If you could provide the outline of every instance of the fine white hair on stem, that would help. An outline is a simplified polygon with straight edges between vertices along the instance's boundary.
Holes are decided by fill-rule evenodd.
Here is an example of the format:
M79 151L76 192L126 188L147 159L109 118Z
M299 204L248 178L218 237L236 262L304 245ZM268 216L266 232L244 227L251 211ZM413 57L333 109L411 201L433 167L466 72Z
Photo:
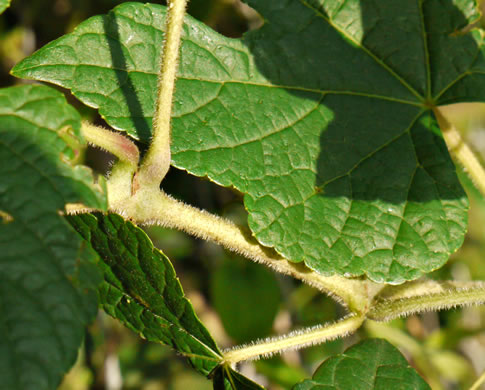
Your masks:
M224 361L229 364L235 364L241 361L254 360L271 357L275 354L286 351L295 350L323 343L327 341L346 336L355 331L360 327L365 317L352 314L336 322L313 326L313 327L295 330L285 335L272 337L245 345L238 346L228 350L224 351Z
M368 318L378 321L389 321L396 318L408 316L412 314L430 311L434 311L481 304L485 302L485 283L481 282L469 282L468 284L462 283L460 287L445 288L442 292L425 294L416 296L394 299L384 299L377 302L368 312Z
M322 275L310 269L301 263L294 263L283 258L272 249L262 247L247 229L241 228L230 221L178 201L157 188L141 187L133 196L120 199L120 202L110 202L111 210L122 210L125 216L140 224L147 225L155 224L184 231L194 236L217 243L229 250L270 267L278 272L289 275L306 283L330 295L348 307L351 312L362 313L368 310L369 303L373 297L383 286L373 282L349 279L338 275L328 276Z

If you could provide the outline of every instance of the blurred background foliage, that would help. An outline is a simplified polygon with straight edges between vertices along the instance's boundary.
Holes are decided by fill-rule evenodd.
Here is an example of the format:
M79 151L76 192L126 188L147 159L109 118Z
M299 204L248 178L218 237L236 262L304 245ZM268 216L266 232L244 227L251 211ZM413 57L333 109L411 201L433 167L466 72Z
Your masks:
M173 262L186 293L201 318L222 348L312 325L334 320L345 314L345 310L332 300L307 286L226 252L213 244L194 239L182 233L156 227L147 229L154 242ZM466 389L485 369L485 307L470 307L437 313L429 313L394 321L388 324L369 323L355 335L298 352L288 352L278 357L240 365L239 369L271 390L286 389L310 374L326 357L338 353L363 337L384 337L397 346L435 389ZM146 342L100 311L98 317L86 332L85 342L80 351L78 362L66 377L60 388L64 390L117 390L121 389L160 390L212 389L212 383L194 372L183 358L164 346ZM70 31L83 20L93 15L105 13L121 2L117 0L13 0L11 8L0 17L0 87L27 82L12 78L8 72L15 63L50 41ZM460 173L471 200L469 232L462 248L454 255L446 266L430 275L434 279L485 280L485 202L473 188L464 174ZM231 219L241 224L246 224L246 215L240 194L172 168L162 186L167 192L186 202ZM191 0L189 13L226 36L240 37L245 31L259 27L262 22L258 14L238 0ZM461 104L448 107L447 112L476 151L485 157L485 104ZM86 162L103 175L109 168L110 156L90 149L86 153ZM68 98L80 111L85 118L100 124L105 124L94 110L81 105L67 93ZM483 18L478 24L485 27Z

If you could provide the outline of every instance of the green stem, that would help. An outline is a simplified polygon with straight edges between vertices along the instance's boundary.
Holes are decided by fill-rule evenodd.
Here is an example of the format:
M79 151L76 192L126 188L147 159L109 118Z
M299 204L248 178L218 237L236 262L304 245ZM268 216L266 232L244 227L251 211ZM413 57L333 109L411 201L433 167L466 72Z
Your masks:
M464 141L456 128L444 115L438 107L434 107L433 111L437 119L448 148L450 152L463 167L478 190L485 196L485 170L474 153Z
M129 198L132 194L132 185L133 177L136 171L137 166L133 167L132 165L120 160L112 167L107 183L108 201L108 205L116 204L124 200Z
M354 280L335 275L326 277L311 270L301 263L293 263L286 260L270 249L262 247L251 235L249 231L237 226L231 222L202 210L192 207L174 199L157 189L141 187L130 199L124 199L118 203L110 201L110 208L141 224L157 224L167 227L179 229L197 237L215 242L223 246L227 249L242 255L254 261L262 263L280 272L301 280L335 297L353 312L364 313L368 310L370 303L375 295L384 286L368 281Z
M445 282L443 282L441 291L435 292L421 292L421 295L408 296L400 298L390 299L386 299L378 298L367 314L368 318L378 321L388 321L396 318L410 315L410 314L435 310L449 309L459 306L473 305L480 304L485 302L485 283L481 282L476 282L460 283L460 288Z
M341 337L345 336L356 331L362 324L364 320L363 316L352 315L340 321L326 326L320 326L293 332L287 335L271 339L264 340L248 346L240 346L223 353L225 363L230 364L234 364L241 361L257 359L261 357L268 357L274 354L289 350L300 349L309 346L318 344Z
M120 134L92 124L83 120L81 129L84 137L90 144L105 150L116 156L119 160L135 168L137 167L139 159L139 151L135 143L134 143L126 137Z
M137 176L137 181L140 186L150 186L158 188L169 169L171 161L170 145L171 139L171 119L173 96L178 65L178 61L180 44L180 40L187 0L169 0L165 29L166 39L162 53L161 66L158 82L158 94L155 115L153 119L153 137L148 151Z

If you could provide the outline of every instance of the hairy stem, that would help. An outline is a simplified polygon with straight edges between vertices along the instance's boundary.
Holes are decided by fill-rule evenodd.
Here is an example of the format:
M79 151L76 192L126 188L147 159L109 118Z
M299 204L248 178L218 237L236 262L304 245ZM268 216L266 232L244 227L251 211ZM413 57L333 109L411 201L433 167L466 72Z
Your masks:
M287 335L271 339L264 340L248 346L240 346L223 353L225 363L232 364L247 360L251 360L263 357L268 357L274 354L293 349L298 349L318 344L341 337L343 337L357 330L364 321L364 317L355 315L351 316L332 324L320 326L293 332Z
M455 126L446 118L438 107L434 107L433 111L437 119L447 145L450 152L463 167L478 190L485 196L485 170L474 153L464 141Z
M480 304L485 302L485 283L481 282L475 282L461 283L459 287L452 286L448 288L444 281L442 291L427 293L423 291L420 295L404 297L395 299L377 299L376 303L371 307L367 315L371 319L378 321L388 321L400 317L407 316L414 313L454 308L454 307Z
M171 160L170 146L171 138L171 118L173 98L178 62L180 44L180 40L187 0L168 0L168 10L165 29L166 38L161 60L161 67L158 82L158 92L155 116L153 119L153 137L149 149L138 174L137 180L140 186L151 186L158 187L165 176L170 166Z
M126 137L118 133L92 124L83 120L81 129L84 137L90 144L105 150L117 157L118 159L126 164L131 166L135 169L137 167L139 159L139 151L136 145Z
M112 168L107 182L108 201L108 205L116 204L116 203L128 198L132 195L132 185L133 177L136 171L136 166L134 167L122 161L118 161Z
M178 201L158 190L140 188L134 196L119 203L110 203L112 209L142 224L156 224L181 230L200 238L216 242L227 249L242 255L254 261L262 263L280 272L301 280L335 297L350 308L351 312L364 313L368 310L370 302L382 286L369 281L354 280L335 275L327 277L321 275L311 270L301 263L292 263L283 258L270 249L262 247L251 235L249 231L237 226L229 221Z

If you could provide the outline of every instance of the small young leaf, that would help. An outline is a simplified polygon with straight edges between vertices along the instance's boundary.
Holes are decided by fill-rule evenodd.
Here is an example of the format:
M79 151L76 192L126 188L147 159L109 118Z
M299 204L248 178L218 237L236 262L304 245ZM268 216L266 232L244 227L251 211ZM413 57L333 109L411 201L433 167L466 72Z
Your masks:
M87 206L104 209L106 205L105 195L93 184L93 177L87 168L70 165L78 150L74 150L65 141L66 133L74 140L80 135L81 118L78 113L68 104L61 93L45 86L21 86L0 90L0 379L0 390L20 390L29 389L50 390L56 388L65 373L75 361L84 333L84 327L95 315L97 307L95 288L100 279L93 261L94 255L59 214L67 203L83 203Z
M294 386L292 390L320 390L327 389L382 390L396 389L403 390L432 390L427 384L409 364L399 351L387 341L380 339L368 339L348 349L342 354L327 359L315 372L312 379L308 379Z
M0 14L2 13L9 7L11 0L0 0Z
M225 38L190 17L186 18L174 107L172 154L173 164L225 186L233 186L244 193L251 231L263 245L271 246L291 261L303 261L312 269L324 274L366 275L374 281L396 283L414 279L443 265L462 243L466 228L468 204L432 111L433 106L467 100L485 100L485 55L482 30L474 29L468 32L462 30L480 16L475 0L373 1L307 0L247 0L265 17L266 25L238 40ZM164 6L126 2L106 15L83 22L72 34L66 35L19 63L12 72L17 76L53 82L71 89L75 96L99 111L113 127L124 130L137 138L149 140L156 96L159 51L163 45Z
M235 371L226 365L222 365L216 369L213 374L214 390L264 390L264 388Z
M192 365L207 377L222 359L221 353L207 330L195 315L192 305L185 297L172 265L168 259L161 251L154 247L147 235L139 228L115 214L104 215L100 213L68 216L68 220L84 239L89 242L100 258L99 264L104 274L104 281L98 290L99 299L105 311L148 340L169 345L188 358Z
M278 283L273 273L257 264L246 261L242 262L238 258L228 260L214 272L211 282L211 299L223 323L225 329L232 338L238 342L248 342L255 339L266 337L270 333L279 307L280 297L280 291Z

